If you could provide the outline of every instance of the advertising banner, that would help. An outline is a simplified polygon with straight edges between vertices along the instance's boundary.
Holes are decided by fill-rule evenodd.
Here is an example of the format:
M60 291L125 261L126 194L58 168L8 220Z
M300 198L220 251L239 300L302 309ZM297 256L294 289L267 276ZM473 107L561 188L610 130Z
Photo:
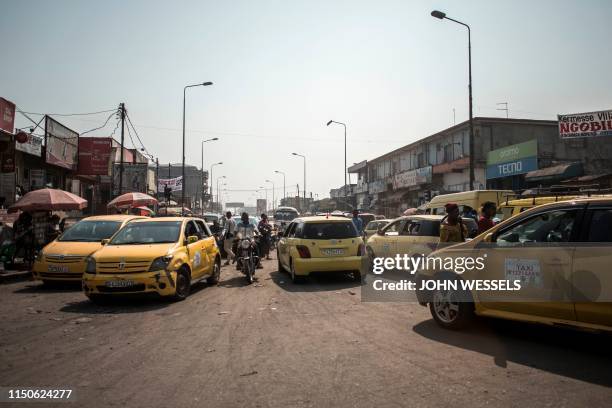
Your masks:
M146 163L138 164L129 164L123 163L123 177L122 190L120 193L119 188L120 164L113 164L113 194L118 195L130 192L136 192L147 193L147 172L148 166Z
M180 177L173 178L159 179L158 182L158 186L157 191L162 192L164 192L164 190L166 186L170 187L171 191L173 192L178 191L182 191L182 184L183 186L182 180L182 176L178 176Z
M559 136L563 139L591 137L608 136L612 136L612 110L601 111L575 114L558 115Z
M13 133L14 128L15 108L15 104L5 99L0 97L0 129L1 129L9 133Z
M267 212L267 200L265 199L257 199L256 203L257 213L258 214L264 213Z
M39 157L43 156L42 155L42 137L36 136L31 134L27 134L27 140L23 143L16 142L15 145L16 150L32 155Z
M110 161L112 149L112 138L86 137L81 137L78 142L78 161L77 174L82 175L109 175Z
M521 143L494 150L489 152L487 158L487 166L486 175L487 179L491 179L522 174L538 169L537 152L537 140L532 140L527 142Z
M428 166L426 167L420 168L400 173L395 175L392 180L393 188L396 189L407 187L415 186L421 184L431 183L432 177L432 166Z
M45 116L46 159L47 163L71 170L76 170L78 143L79 134L56 121L49 116Z

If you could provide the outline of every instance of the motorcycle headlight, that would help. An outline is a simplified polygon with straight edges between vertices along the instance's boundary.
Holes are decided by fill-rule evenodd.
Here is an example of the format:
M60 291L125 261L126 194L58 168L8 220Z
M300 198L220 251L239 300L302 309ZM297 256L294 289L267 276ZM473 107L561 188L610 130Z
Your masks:
M97 273L96 272L96 262L94 258L90 257L88 257L86 267L86 273L93 274Z
M248 249L251 245L250 241L246 240L242 240L244 241L241 241L241 248L246 249Z
M152 263L149 269L149 272L152 272L161 270L165 270L168 266L173 257L171 256L163 256L155 259Z

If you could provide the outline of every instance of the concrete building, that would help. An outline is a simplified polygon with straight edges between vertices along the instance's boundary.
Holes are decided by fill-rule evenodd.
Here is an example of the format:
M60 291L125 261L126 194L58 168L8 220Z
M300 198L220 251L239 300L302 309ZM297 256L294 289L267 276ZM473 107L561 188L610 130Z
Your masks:
M601 176L612 173L612 139L607 137L574 139L561 139L558 135L558 121L474 117L474 159L475 189L504 189L521 190L536 186L547 186L586 176ZM469 125L466 121L373 159L360 162L350 167L348 171L357 175L357 184L352 188L351 197L357 207L389 216L397 216L406 208L415 207L427 201L432 195L469 190Z

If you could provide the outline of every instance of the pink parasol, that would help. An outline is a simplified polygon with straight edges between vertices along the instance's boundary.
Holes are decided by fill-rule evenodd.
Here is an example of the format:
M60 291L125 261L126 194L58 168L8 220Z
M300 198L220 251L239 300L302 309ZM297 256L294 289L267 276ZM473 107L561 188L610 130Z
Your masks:
M157 204L158 202L155 198L143 193L135 192L129 192L131 193L126 193L117 197L108 203L107 206L109 208L115 207L116 208L127 208L144 206Z

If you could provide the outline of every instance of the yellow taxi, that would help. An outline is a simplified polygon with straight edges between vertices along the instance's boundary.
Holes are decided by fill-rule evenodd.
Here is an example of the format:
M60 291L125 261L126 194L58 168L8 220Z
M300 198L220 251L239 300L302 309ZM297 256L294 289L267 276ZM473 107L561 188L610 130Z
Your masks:
M83 277L83 291L94 303L107 296L150 293L172 297L176 300L183 300L189 295L191 286L195 282L206 279L209 284L216 284L220 276L220 254L214 237L203 219L189 217L163 217L132 221L114 235L103 247L88 258L86 271Z
M500 221L511 217L531 208L541 205L561 201L567 201L587 197L583 195L558 195L556 196L540 196L528 198L521 198L504 201L499 207L495 217ZM589 197L600 198L612 198L612 195L607 195L603 194L601 195L592 195Z
M350 272L355 280L361 281L361 262L365 253L363 241L351 220L345 217L337 216L309 216L295 219L287 226L277 246L278 271L289 271L293 282L300 282L312 272L322 272L345 271Z
M440 238L440 223L444 217L441 215L414 215L410 216L405 216L395 219L368 239L366 245L366 249L367 253L371 259L378 257L394 257L398 254L412 256L427 255L437 248ZM473 229L474 220L464 218L462 222L471 223L467 230Z
M370 237L375 234L393 220L387 219L375 219L371 221L369 221L366 225L365 223L364 232L365 238L366 240Z
M102 241L109 238L121 228L131 221L145 217L129 215L108 215L104 216L95 216L84 218L68 229L54 241L45 246L36 259L33 266L33 277L46 283L59 281L70 282L80 282L86 267L86 258L102 247Z
M457 329L466 325L474 315L589 329L612 331L612 274L609 269L612 264L612 198L583 198L546 204L532 208L502 222L469 242L454 245L431 253L428 258L432 261L429 267L422 268L417 272L416 287L422 289L424 281L446 283L431 286L417 292L419 303L429 306L433 319L444 328ZM444 267L434 259L444 260ZM466 268L469 257L471 268Z

